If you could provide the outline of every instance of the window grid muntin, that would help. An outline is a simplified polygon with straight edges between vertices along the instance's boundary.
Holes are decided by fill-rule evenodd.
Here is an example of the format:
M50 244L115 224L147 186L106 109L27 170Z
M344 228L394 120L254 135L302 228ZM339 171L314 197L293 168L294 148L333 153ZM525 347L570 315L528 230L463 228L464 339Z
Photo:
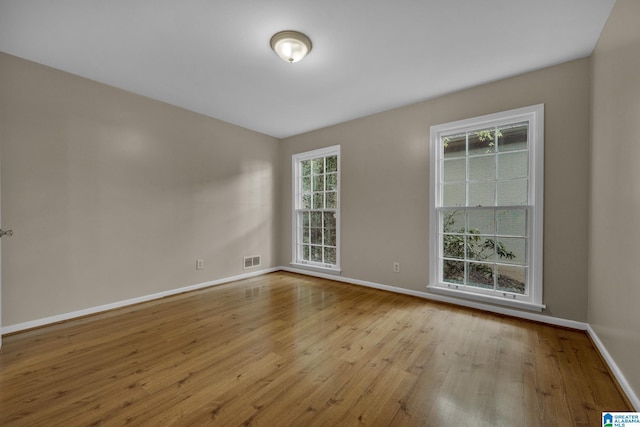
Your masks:
M439 228L438 232L439 250L438 258L439 262L439 281L455 288L468 287L475 289L480 287L468 284L469 280L468 264L472 263L493 266L493 284L492 291L525 296L529 294L528 278L530 242L530 231L529 222L531 207L516 206L474 207L440 207L436 209L439 218L438 220ZM469 247L467 243L470 236L493 240L494 244L501 239L519 239L524 240L524 263L511 263L503 260L495 249L492 258L478 259L471 256L468 252ZM500 211L524 211L525 216L524 233L520 234L498 233L498 219L496 214ZM495 274L500 266L507 268L518 269L522 268L524 272L524 292L512 292L498 289L500 274ZM469 212L488 211L493 212L494 233L469 233ZM464 262L464 268L463 283L458 283L445 280L443 267L446 261ZM462 212L464 219L464 231L443 231L443 217L445 211ZM463 237L464 254L460 257L444 256L444 239L446 235Z
M339 172L340 168L339 145L328 149L294 155L295 184L294 189L294 262L334 269L339 267ZM319 225L314 223L312 219L314 213L320 214L321 221ZM312 243L314 234L320 232L320 243ZM304 215L309 215L308 227L304 223ZM305 186L305 178L309 178L310 186ZM310 173L305 169L305 164L310 164ZM328 221L327 213L331 215L333 219ZM317 166L320 159L322 167ZM319 254L319 259L313 256Z
M498 190L500 182L521 182L526 180L527 194L527 202L522 206L527 206L531 205L531 191L529 191L530 169L529 165L531 132L531 124L529 120L519 120L512 124L509 122L499 123L492 126L477 126L470 127L462 131L458 129L441 135L438 142L439 150L439 156L438 161L440 165L439 172L440 200L437 201L437 206L445 206L443 203L446 184L465 184L465 201L463 206L473 206L469 204L471 184L488 184L493 183L494 189L493 206L498 206L498 200L499 194ZM526 148L520 149L502 151L500 147L506 144L500 144L497 137L490 153L469 153L469 143L470 135L475 132L485 130L491 128L495 135L496 131L508 128L513 128L519 125L527 127ZM514 153L527 153L527 171L526 176L503 179L499 178L500 170L500 156L503 154L512 154ZM494 158L495 170L494 179L470 179L470 159L484 158ZM465 135L465 144L464 155L459 155L445 158L445 140L452 137L461 135L463 132ZM445 164L465 159L465 174L464 179L445 181ZM453 205L456 207L460 205Z
M530 255L531 251L530 226L531 197L533 196L530 185L531 173L531 137L532 125L530 120L519 120L515 122L507 121L489 126L470 126L463 130L459 129L439 135L438 144L438 163L439 183L438 200L436 200L436 210L438 217L438 280L440 284L457 289L463 288L467 290L472 287L474 292L500 295L513 298L530 296ZM451 233L443 233L441 229L442 225L442 212L453 208L463 210L465 214L465 228L468 210L476 208L498 210L527 208L526 223L527 236L525 236L525 264L514 264L524 269L524 293L515 293L497 289L499 267L513 267L514 265L497 260L498 255L494 250L493 261L469 259L467 252L467 233L464 234L464 241L465 253L464 258L452 258L443 256L443 236ZM513 128L519 125L527 126L525 148L501 151L499 138L495 138L495 143L490 153L469 153L469 135L476 131L491 128L494 132L499 129ZM526 178L515 177L506 179L500 179L500 154L527 152L527 169ZM521 182L526 179L526 204L511 206L502 206L498 204L499 193L498 189L501 182ZM489 290L476 287L468 284L468 267L470 263L491 265L494 273L493 278L493 287ZM470 179L470 159L493 156L495 164L493 179L477 180ZM493 206L473 206L469 204L470 196L469 191L473 183L493 183ZM444 271L444 265L446 261L456 261L464 263L463 283L445 282L443 277ZM444 205L445 184L464 184L464 205ZM461 135L465 137L464 155L453 155L445 158L444 140L448 137ZM445 164L455 162L465 159L464 180L451 180L445 181ZM494 239L494 245L498 237L515 237L496 235Z

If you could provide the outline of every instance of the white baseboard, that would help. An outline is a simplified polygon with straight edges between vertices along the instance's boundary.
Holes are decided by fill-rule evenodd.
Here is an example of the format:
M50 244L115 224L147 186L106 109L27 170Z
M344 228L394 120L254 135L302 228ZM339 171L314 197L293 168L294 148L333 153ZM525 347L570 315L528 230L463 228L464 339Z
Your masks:
M625 377L604 345L590 325L588 325L587 332L605 360L609 368L612 372L632 405L636 411L640 411L640 400L639 398L629 384Z
M412 290L371 282L307 270L298 269L289 267L281 267L282 270L307 275L353 284L409 295L440 302L450 303L455 305L478 309L486 311L525 319L579 330L587 330L589 324L582 322L549 316L502 307L495 306L474 301L469 301L437 294Z
M152 294L130 299L107 304L62 314L2 327L2 335L7 334L43 326L97 313L162 298L169 296L235 281L261 275L272 272L279 271L279 266L274 268L264 269L248 273L216 280L188 286Z

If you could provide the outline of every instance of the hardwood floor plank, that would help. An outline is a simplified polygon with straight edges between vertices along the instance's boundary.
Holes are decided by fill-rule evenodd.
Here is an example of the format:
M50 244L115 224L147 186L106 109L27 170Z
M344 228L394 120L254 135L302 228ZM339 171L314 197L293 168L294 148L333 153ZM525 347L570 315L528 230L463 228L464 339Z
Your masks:
M170 425L181 426L420 426L443 425L470 426L600 426L600 412L631 410L585 332L574 331L357 286L283 272L278 272L233 283L195 291L5 337L0 354L0 426Z

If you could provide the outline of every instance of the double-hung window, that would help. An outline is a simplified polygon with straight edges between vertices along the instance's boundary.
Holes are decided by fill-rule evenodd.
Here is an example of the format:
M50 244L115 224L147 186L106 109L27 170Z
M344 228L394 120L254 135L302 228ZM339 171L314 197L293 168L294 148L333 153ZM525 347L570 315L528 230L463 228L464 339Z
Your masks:
M340 145L293 155L292 159L293 191L293 264L333 270L339 270L340 250L340 209Z
M430 278L429 289L451 295L535 310L543 309L542 299L543 151L543 105L538 105L431 127L431 161Z

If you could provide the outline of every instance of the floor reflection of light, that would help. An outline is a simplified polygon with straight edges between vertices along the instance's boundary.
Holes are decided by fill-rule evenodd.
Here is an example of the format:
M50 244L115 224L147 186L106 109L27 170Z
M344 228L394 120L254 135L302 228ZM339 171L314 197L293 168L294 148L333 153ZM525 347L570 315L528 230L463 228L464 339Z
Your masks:
M434 425L446 425L469 426L482 425L479 420L474 418L472 413L467 412L469 408L461 405L455 400L446 395L440 394L436 399L435 406L431 419L434 423ZM466 418L468 422L460 424L459 421ZM455 422L455 425L450 423Z
M263 291L262 286L256 286L254 287L245 288L244 291L244 295L246 299L250 299L261 295Z

